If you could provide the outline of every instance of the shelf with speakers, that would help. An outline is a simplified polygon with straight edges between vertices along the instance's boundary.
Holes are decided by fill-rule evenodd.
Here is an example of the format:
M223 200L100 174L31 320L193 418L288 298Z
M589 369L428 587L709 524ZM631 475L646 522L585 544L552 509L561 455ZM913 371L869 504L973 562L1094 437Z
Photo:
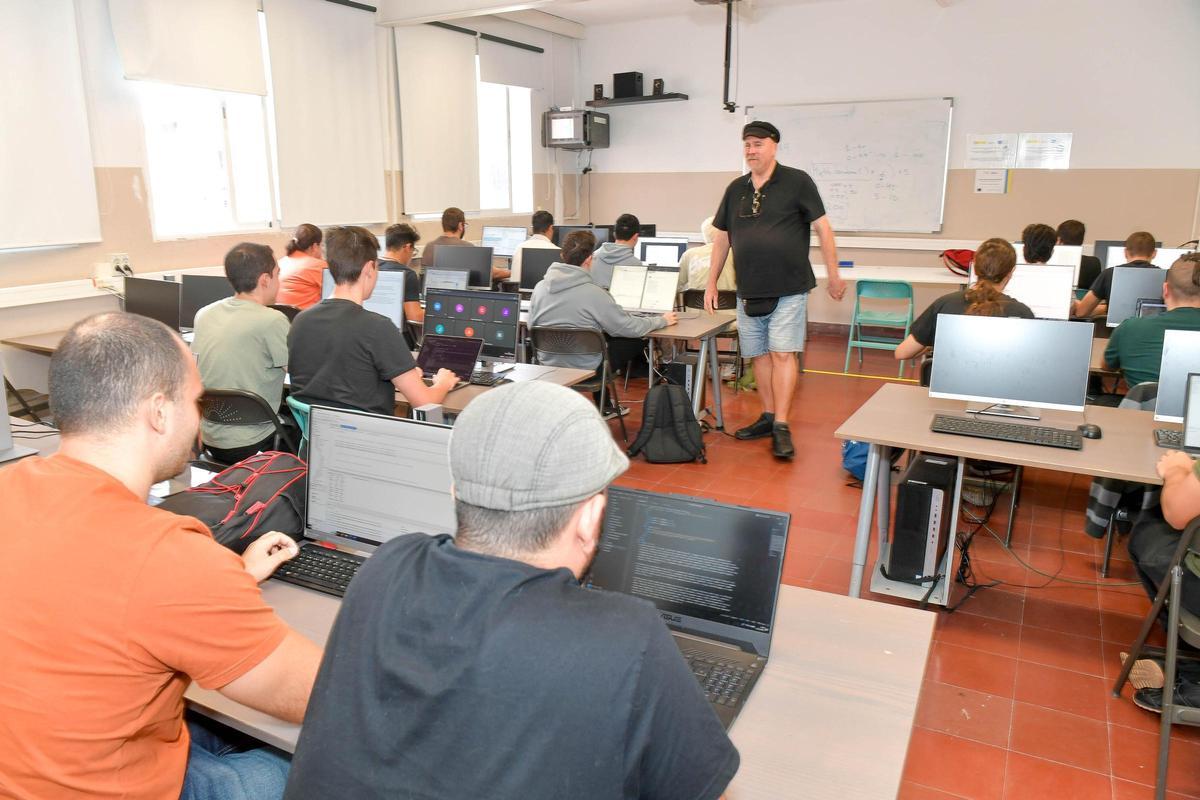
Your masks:
M662 102L685 101L689 99L687 94L676 92L654 95L648 95L619 98L602 98L586 101L587 106L595 108L605 108L617 106Z

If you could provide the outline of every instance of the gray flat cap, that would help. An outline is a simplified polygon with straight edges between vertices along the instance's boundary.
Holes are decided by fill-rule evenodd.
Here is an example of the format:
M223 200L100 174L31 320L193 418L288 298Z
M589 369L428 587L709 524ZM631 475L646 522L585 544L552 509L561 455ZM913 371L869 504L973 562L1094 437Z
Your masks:
M452 431L449 448L450 464L456 496L467 504L503 511L524 511L565 505L582 501L602 491L630 465L594 405L574 390L541 381L528 381L500 386L474 399L459 416Z

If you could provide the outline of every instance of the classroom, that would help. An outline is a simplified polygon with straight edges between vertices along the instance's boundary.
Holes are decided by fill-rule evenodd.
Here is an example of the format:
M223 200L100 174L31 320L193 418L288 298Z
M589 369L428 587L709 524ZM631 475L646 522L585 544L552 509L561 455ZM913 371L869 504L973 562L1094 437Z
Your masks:
M0 438L0 798L254 798L959 798L1200 798L1200 4L1190 0L187 0L0 0L0 360L10 421Z

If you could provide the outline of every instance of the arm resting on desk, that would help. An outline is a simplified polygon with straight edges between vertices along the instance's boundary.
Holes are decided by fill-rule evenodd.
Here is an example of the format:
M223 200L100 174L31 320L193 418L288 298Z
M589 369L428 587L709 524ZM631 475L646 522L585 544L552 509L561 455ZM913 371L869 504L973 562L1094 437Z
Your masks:
M421 370L416 367L392 379L393 386L402 393L411 406L415 408L427 404L442 404L449 392L454 388L455 382L453 374L446 370L440 370L435 378L433 386L427 386L424 382ZM457 376L463 380L468 380L470 376Z
M289 631L287 636L274 651L250 671L219 689L221 694L244 705L286 721L297 723L302 721L322 655L322 650L314 643L294 631Z
M1081 300L1072 301L1071 317L1086 317L1091 315L1101 303L1100 299L1090 289Z
M1191 458L1181 451L1173 451L1161 456L1157 469L1164 482L1160 501L1164 518L1174 529L1183 530L1191 520L1200 515L1200 482Z

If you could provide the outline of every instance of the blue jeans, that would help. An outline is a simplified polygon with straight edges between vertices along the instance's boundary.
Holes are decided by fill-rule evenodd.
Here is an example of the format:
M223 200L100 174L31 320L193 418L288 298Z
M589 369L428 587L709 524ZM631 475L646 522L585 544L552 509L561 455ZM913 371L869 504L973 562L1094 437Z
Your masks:
M278 800L283 796L291 761L280 751L264 746L256 746L253 740L201 716L189 713L186 719L191 739L190 753L180 800Z
M740 298L737 308L737 327L742 357L753 358L765 355L769 352L802 352L805 346L807 303L808 297L807 293L780 297L776 308L771 314L760 317L751 317L745 313Z

